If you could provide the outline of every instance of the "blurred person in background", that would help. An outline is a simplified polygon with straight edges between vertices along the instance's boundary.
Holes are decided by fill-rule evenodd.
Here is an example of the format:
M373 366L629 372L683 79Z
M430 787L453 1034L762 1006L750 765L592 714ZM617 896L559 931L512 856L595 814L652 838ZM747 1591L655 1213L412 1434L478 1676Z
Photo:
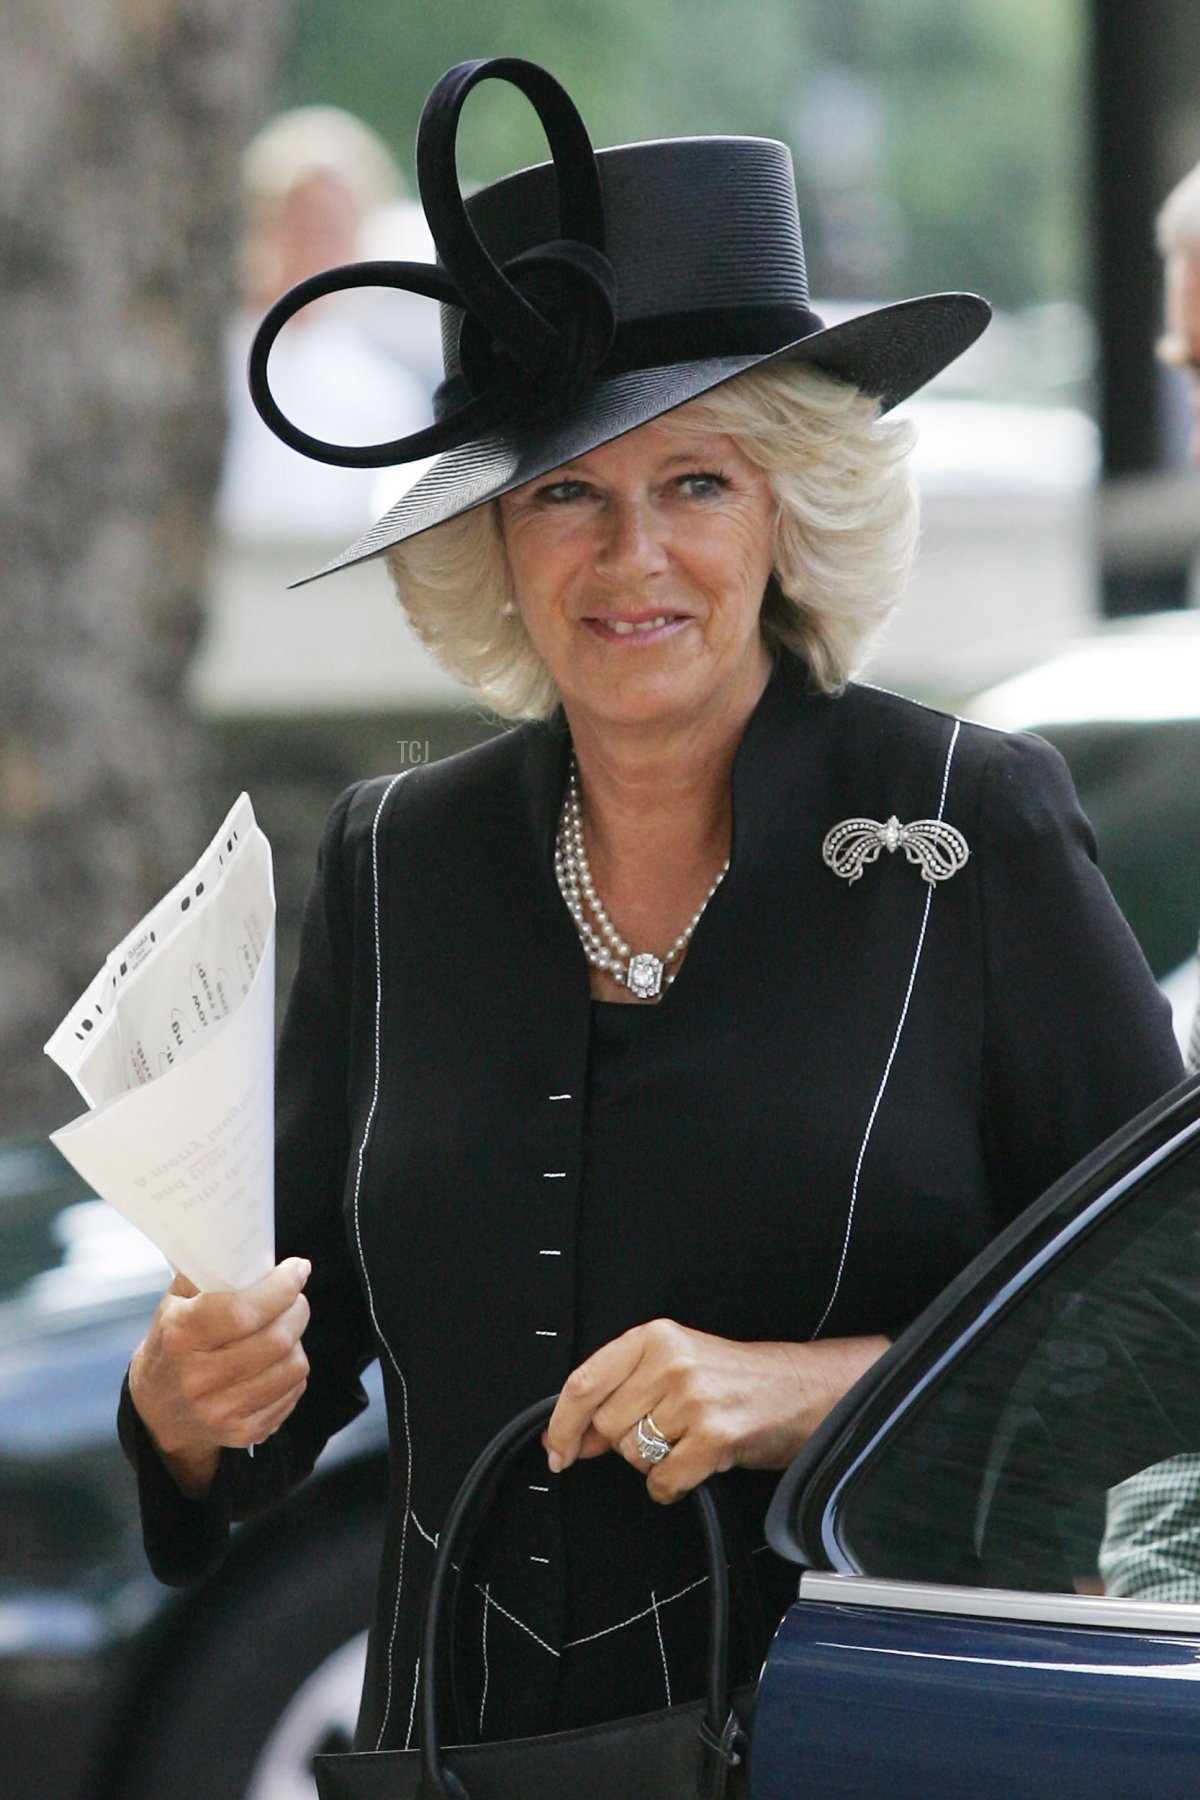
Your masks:
M1186 373L1192 402L1193 433L1190 447L1193 460L1200 465L1200 163L1171 190L1159 213L1156 228L1157 245L1164 262L1165 305L1165 330L1157 349L1161 361Z
M335 107L309 106L280 114L254 138L243 156L242 304L227 333L226 380L228 431L217 509L218 522L231 537L247 542L296 538L335 541L363 528L394 495L381 489L378 470L323 467L286 446L262 423L249 398L245 369L254 331L269 305L305 278L363 257L368 233L380 234L375 222L399 204L400 175L382 141L355 117ZM373 328L372 299L362 292L327 297L298 314L279 337L272 370L286 408L312 432L350 443L400 437L417 428L428 414L429 389L415 370L429 360L423 343L416 336L411 358L393 332L385 344Z

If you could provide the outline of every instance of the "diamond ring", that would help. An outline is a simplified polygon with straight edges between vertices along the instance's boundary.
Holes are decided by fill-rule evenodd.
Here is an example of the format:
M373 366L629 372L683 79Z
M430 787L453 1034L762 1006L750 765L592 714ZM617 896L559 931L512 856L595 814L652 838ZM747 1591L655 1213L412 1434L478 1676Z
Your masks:
M662 1434L655 1425L651 1414L647 1413L638 1421L635 1433L638 1457L647 1463L656 1464L665 1458L674 1447L673 1443Z

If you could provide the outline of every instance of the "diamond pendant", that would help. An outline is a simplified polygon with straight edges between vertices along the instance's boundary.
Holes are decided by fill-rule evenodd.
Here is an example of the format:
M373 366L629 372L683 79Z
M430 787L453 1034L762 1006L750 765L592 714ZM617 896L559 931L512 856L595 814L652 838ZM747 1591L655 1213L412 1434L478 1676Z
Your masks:
M626 973L626 984L630 992L638 999L647 1000L656 998L661 992L664 969L664 963L651 952L641 952L633 955L630 959Z

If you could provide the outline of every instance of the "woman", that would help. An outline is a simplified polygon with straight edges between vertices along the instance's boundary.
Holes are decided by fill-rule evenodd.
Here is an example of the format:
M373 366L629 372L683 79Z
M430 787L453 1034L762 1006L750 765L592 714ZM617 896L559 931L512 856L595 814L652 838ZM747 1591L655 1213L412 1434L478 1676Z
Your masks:
M403 602L434 652L522 726L469 755L354 789L335 808L324 841L279 1061L278 1270L243 1296L169 1294L132 1366L122 1431L140 1475L148 1548L164 1579L193 1579L219 1555L229 1523L284 1493L361 1402L360 1370L380 1356L389 1406L393 1491L358 1740L366 1748L410 1741L417 1688L417 1624L430 1547L465 1469L501 1422L544 1393L560 1393L546 1437L500 1493L464 1588L460 1690L481 1737L533 1732L648 1709L699 1691L704 1595L690 1519L667 1503L716 1470L726 1525L755 1570L740 1595L739 1673L752 1675L795 1581L761 1544L772 1480L858 1375L996 1230L1084 1152L1180 1075L1167 1012L1093 862L1091 837L1057 756L846 680L902 586L916 530L906 428L879 416L975 337L987 311L973 296L935 295L826 330L809 310L787 152L752 140L692 140L592 154L570 102L539 69L509 61L452 70L430 97L417 150L423 197L447 273L377 266L299 289L292 309L328 286L384 277L442 297L449 314L440 425L378 455L444 454L346 561L387 550ZM463 214L451 163L459 108L485 74L515 81L538 105L556 162L483 191ZM268 317L252 374L266 415L313 454L332 455L280 418L264 387L266 355L287 308Z

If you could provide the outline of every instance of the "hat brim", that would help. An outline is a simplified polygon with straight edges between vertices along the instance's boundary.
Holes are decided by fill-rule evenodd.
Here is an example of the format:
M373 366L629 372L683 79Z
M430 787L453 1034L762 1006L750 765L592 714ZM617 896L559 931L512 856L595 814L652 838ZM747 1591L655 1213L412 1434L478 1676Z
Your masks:
M509 431L493 433L442 454L383 517L343 553L321 569L290 585L298 587L379 555L402 542L503 495L717 387L752 368L782 361L806 363L848 382L879 401L885 412L922 387L975 341L989 322L991 308L980 296L968 293L940 293L898 302L828 327L770 352L698 360L634 370L596 381L568 415L557 419L527 421Z

